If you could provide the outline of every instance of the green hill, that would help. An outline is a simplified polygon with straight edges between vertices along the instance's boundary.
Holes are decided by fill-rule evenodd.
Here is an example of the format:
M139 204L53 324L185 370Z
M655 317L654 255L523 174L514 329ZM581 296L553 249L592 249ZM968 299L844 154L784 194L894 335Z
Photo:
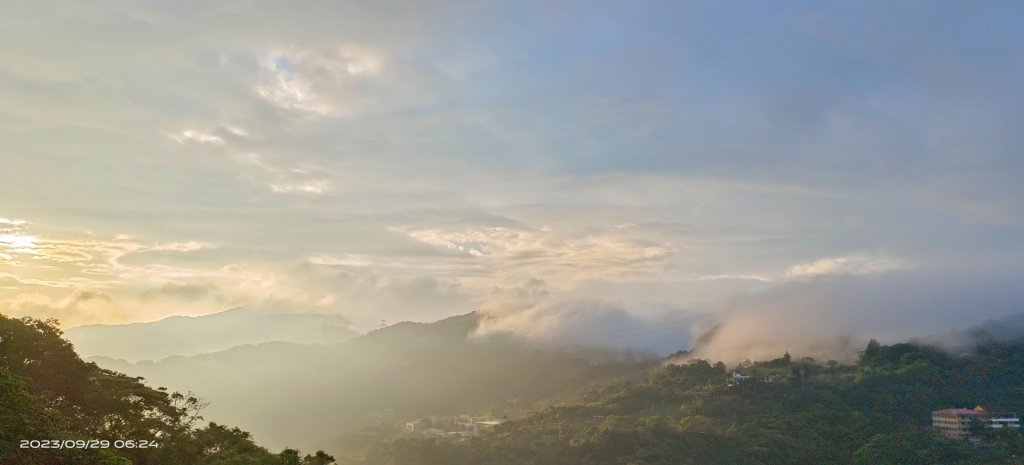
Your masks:
M668 365L627 381L589 390L576 400L539 410L467 441L443 439L403 438L373 443L362 460L352 460L363 465L586 465L841 464L872 465L895 464L1020 464L1024 446L1017 430L1006 430L975 443L943 441L928 430L932 409L981 405L1005 411L1024 412L1024 342L985 342L967 354L955 356L927 346L909 343L884 346L872 341L854 365L784 357L765 362L746 363L737 369L746 379L737 381L723 364L697 360L681 365Z
M524 407L539 401L571 397L594 382L606 382L637 374L657 363L655 358L592 348L577 349L540 347L512 339L480 339L469 337L477 325L479 314L471 313L431 323L399 323L341 343L323 345L276 342L236 347L225 351L186 357L171 357L155 362L128 363L109 359L93 358L100 366L130 374L171 389L198 392L212 404L204 411L210 419L233 424L252 432L259 443L274 447L297 447L305 449L328 449L335 445L334 438L348 430L402 418L476 412L515 398ZM374 415L388 410L394 414L382 420Z
M238 376L239 383L273 382L290 404L272 407L241 384L227 387L264 414L290 413L319 421L338 416L308 397L319 378L337 383L343 376L329 370L334 363L349 360L348 384L325 384L354 408L379 409L385 400L398 407L394 416L367 428L344 433L342 428L323 431L337 440L339 463L346 465L696 465L737 464L934 465L1022 464L1024 441L1018 430L978 430L977 441L945 441L929 430L931 410L982 405L990 410L1024 412L1024 340L1000 340L987 333L976 334L964 352L950 353L922 343L882 345L872 341L852 364L783 356L773 360L741 363L737 368L697 359L655 367L645 362L611 363L614 354L590 350L569 351L529 348L511 340L478 341L464 337L476 324L472 313L431 324L400 324L336 346L307 346L282 343L245 347L203 356L163 360L195 371L205 356L214 361L191 375L199 377L236 367L218 376ZM302 456L293 448L272 454L247 432L213 423L202 425L200 398L148 387L138 379L81 360L53 322L0 317L0 465L103 464L178 464L327 465L334 459L326 453ZM435 414L468 413L515 399L523 400L509 420L472 438L428 438L397 432L400 420ZM573 397L565 396L588 382L604 380ZM544 407L523 410L523 406L545 398ZM302 428L300 423L284 422L284 427ZM85 447L93 440L107 447ZM303 359L302 367L288 367Z

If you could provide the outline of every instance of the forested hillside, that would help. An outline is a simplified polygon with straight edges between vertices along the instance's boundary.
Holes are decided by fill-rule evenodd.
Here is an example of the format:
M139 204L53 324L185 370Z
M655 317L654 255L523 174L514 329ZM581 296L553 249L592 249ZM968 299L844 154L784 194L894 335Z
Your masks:
M93 358L100 366L137 376L176 390L198 392L212 403L206 411L208 417L240 426L254 434L262 444L274 447L296 446L305 449L326 449L334 452L335 438L344 431L381 422L375 415L387 411L395 413L385 421L431 415L449 415L480 411L516 398L522 407L554 398L571 398L594 382L608 382L635 375L658 364L654 356L591 348L542 347L516 340L496 338L482 339L470 337L478 324L479 314L471 313L429 323L402 322L345 342L329 345L274 343L242 346L220 352L187 357L172 357L156 362L127 363L108 359Z
M250 434L239 429L211 423L204 426L200 414L203 403L195 397L146 386L141 379L104 369L81 360L53 322L28 318L14 319L0 315L0 465L154 465L181 464L216 465L226 464L265 465L326 465L334 460L323 452L303 457L293 448L274 453L255 444Z
M835 464L839 465L1024 464L1024 439L1017 430L987 431L975 442L943 441L928 429L932 409L981 406L999 411L1024 412L1024 342L980 338L967 352L953 354L919 343L884 345L871 341L853 365L786 355L773 360L743 363L736 367L694 359L681 364L669 364L618 382L594 386L577 397L527 412L471 438L427 438L397 432L398 416L373 427L342 435L339 463L349 465L598 465ZM293 448L274 453L258 445L247 431L202 421L203 402L197 398L146 386L141 380L82 361L53 322L0 317L0 464L186 464L325 465L335 460L325 452L303 456ZM381 352L394 351L401 341L414 344L436 356L459 349L448 336L463 334L470 322L463 318L436 325L404 325L361 342ZM323 410L309 409L308 416L324 415ZM59 443L63 450L42 449ZM436 381L424 376L424 386Z
M985 342L969 353L952 355L926 346L908 343L884 346L872 341L854 365L784 356L772 361L741 364L739 380L724 364L697 360L681 365L669 365L638 378L591 390L574 402L552 406L499 426L496 430L465 441L442 439L400 438L371 445L360 465L595 465L832 464L869 465L900 464L1023 464L1024 446L1017 430L1005 430L978 443L942 441L928 429L932 409L980 405L1005 411L1024 412L1024 342Z

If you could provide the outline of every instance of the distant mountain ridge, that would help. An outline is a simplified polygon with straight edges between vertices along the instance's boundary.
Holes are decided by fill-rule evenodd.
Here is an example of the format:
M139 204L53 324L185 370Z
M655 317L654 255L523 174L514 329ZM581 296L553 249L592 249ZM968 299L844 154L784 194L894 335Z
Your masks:
M658 365L658 360L615 356L615 351L589 348L558 349L534 346L520 340L499 338L479 339L471 337L481 316L475 312L430 323L402 322L341 343L319 345L273 342L237 346L223 351L132 363L105 357L90 358L102 367L142 377L155 386L198 393L211 404L203 414L209 420L236 424L252 432L259 441L275 447L321 444L325 447L343 431L379 422L432 415L478 412L516 398L523 408L538 401L570 397L591 383L621 378ZM393 411L393 417L373 420L372 413Z
M174 316L153 322L118 325L86 325L65 330L65 337L74 344L76 351L84 357L103 356L131 361L158 360L171 356L186 356L222 351L236 346L276 341L302 343L329 344L348 340L360 334L350 328L350 321L341 315L309 313L280 313L267 310L238 307L221 312L197 317Z

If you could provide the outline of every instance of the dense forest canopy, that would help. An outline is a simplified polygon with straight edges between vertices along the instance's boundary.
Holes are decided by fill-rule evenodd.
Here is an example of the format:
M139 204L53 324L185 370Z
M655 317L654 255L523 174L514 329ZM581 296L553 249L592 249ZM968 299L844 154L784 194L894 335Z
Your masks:
M771 361L742 363L734 372L721 363L693 360L683 364L670 364L640 377L591 389L575 401L550 406L467 441L397 436L367 444L366 453L350 462L366 465L561 465L580 465L847 464L851 465L1024 464L1024 444L1018 430L990 431L977 442L954 442L941 439L930 430L931 410L951 407L982 405L1002 411L1024 412L1024 342L982 342L969 353L953 355L926 345L907 343L885 346L872 341L853 364L792 357L789 353Z

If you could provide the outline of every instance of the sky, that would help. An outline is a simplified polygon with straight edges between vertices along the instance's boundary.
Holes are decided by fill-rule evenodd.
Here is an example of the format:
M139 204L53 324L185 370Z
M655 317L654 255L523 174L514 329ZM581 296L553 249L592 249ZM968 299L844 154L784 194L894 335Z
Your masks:
M0 26L0 311L60 320L64 326L151 321L171 315L201 315L237 306L343 314L360 327L404 320L427 321L480 309L505 317L485 331L523 331L539 337L575 334L558 326L567 320L628 328L632 317L656 323L684 315L725 315L744 305L757 312L783 292L834 289L838 282L893 284L889 276L909 276L915 293L964 286L963 298L1007 282L1002 303L955 314L974 317L1020 309L1009 278L1024 268L1024 91L1024 32L1019 26L1024 7L1018 2L733 2L497 2L493 1L377 2L126 1L5 3ZM859 312L821 302L806 312Z

